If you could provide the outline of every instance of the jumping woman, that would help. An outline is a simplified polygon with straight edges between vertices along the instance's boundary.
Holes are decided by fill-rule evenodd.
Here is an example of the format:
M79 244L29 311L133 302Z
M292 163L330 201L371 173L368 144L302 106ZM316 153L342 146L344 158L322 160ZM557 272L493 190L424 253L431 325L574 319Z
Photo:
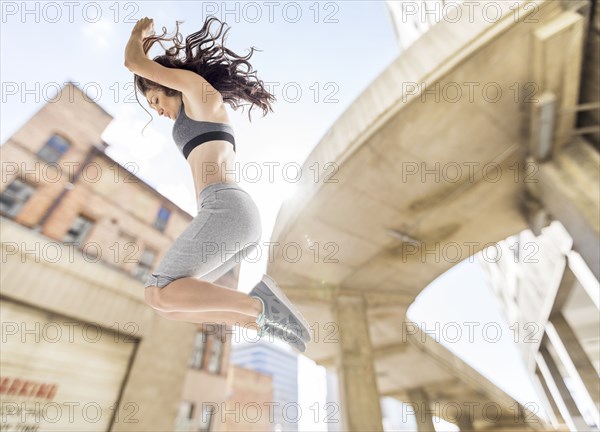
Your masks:
M145 302L166 319L197 323L221 323L232 327L256 324L259 337L272 334L303 353L311 339L308 324L271 277L265 274L248 294L212 283L234 267L241 257L254 250L263 235L259 210L250 195L235 182L226 180L222 173L232 172L235 153L234 131L230 125L225 102L237 109L241 100L257 105L267 114L275 97L264 89L248 62L254 48L247 57L240 57L224 46L225 31L222 44L217 44L224 22L215 38L209 32L210 24L218 18L210 17L205 22L201 30L188 36L182 46L178 22L175 36L169 39L163 26L163 35L155 36L152 19L143 18L135 24L125 50L125 67L133 73L136 90L143 94L152 109L174 121L172 136L177 147L190 165L198 199L197 215L179 236L145 283ZM147 54L156 41L171 41L173 46L151 60ZM231 258L222 262L221 250L238 251ZM241 71L239 66L247 66L248 72Z

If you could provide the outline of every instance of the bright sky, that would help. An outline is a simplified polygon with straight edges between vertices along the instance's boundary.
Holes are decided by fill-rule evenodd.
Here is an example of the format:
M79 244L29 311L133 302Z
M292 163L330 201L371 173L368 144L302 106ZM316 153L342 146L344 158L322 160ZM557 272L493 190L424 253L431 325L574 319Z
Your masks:
M284 182L281 170L275 170L274 182L269 181L266 162L293 163L301 164L328 129L355 99L400 54L391 23L383 1L281 2L270 11L268 2L148 2L98 2L100 10L85 2L79 2L70 10L67 2L27 3L25 15L22 2L2 2L2 13L0 74L3 88L0 139L2 144L54 95L54 90L68 81L75 81L96 102L115 118L101 138L110 144L108 154L122 164L133 164L136 174L191 214L196 214L196 198L190 169L171 138L172 120L160 117L141 100L155 117L143 136L139 133L150 118L132 95L132 74L123 66L124 48L136 20L146 16L153 18L157 33L166 25L169 35L175 30L175 20L186 20L180 27L183 37L200 29L206 16L211 13L230 24L226 45L239 55L246 55L251 45L258 49L249 61L277 98L273 112L263 118L260 110L252 110L252 123L248 121L247 108L236 112L227 106L236 135L239 169L250 163L257 163L262 174L258 181L253 180L256 170L236 179L253 197L261 210L264 236L262 242L268 241L282 200L292 189L293 184ZM438 293L457 315L486 321L496 310L493 301L483 293L480 276L472 272L468 279L450 283ZM513 372L517 364L509 344L491 347L478 347L480 356L476 359L466 346L465 355L483 372L500 379L499 371ZM308 406L316 402L323 406L322 387L305 384L324 379L323 370L301 355L300 370L300 397ZM266 269L266 254L260 262L242 264L241 291L248 292ZM312 422L309 416L303 416L300 430L326 430L322 424ZM531 400L532 396L526 386L510 387L518 400ZM420 318L433 312L441 320L440 310L415 307L414 313ZM454 290L462 296L471 296L468 305L454 299ZM160 47L155 46L150 55L158 55ZM458 316L443 315L449 319Z

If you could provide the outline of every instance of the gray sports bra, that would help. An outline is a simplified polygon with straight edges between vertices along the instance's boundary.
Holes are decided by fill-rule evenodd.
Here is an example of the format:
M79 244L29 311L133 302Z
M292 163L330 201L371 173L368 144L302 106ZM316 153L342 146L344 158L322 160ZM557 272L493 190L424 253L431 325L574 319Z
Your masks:
M230 125L223 123L203 121L199 121L191 119L185 114L184 105L182 99L180 110L173 126L172 135L177 147L186 159L194 148L208 141L217 140L225 140L233 144L233 148L235 153L235 138L233 129Z

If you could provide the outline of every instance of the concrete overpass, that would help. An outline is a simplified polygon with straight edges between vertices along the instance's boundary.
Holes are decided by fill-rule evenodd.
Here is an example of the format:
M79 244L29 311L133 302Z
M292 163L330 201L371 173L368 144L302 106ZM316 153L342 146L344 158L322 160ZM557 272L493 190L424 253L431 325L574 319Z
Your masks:
M461 404L481 402L478 409L457 421L463 430L507 430L546 429L540 418L520 407L515 414L515 401L432 339L421 343L420 333L410 332L406 311L423 288L457 263L488 246L528 227L530 218L526 182L535 175L535 162L528 157L537 150L535 138L539 133L540 107L549 91L556 99L559 110L577 105L584 18L560 1L521 1L517 9L514 2L498 2L486 9L486 2L459 6L463 16L457 21L443 20L407 49L343 113L305 161L296 194L282 204L271 240L287 247L285 254L275 253L267 269L313 325L315 341L305 354L324 366L337 368L346 430L382 431L379 397L390 395L424 408L448 401ZM554 151L568 143L577 112L563 112L555 128ZM502 415L494 422L481 409L489 401L502 406ZM433 430L430 415L419 421L419 430ZM434 414L457 423L443 408ZM317 180L313 174L316 165L320 174Z

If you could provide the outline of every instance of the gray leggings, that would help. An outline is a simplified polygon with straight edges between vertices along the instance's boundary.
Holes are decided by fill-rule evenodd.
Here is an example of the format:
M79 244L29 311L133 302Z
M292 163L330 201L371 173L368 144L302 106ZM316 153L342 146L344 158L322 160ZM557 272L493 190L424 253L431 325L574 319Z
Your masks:
M260 213L252 197L236 183L212 183L200 191L198 203L198 213L184 231L180 234L152 274L147 278L144 287L155 286L162 288L176 279L187 277L195 277L212 283L227 272L257 248L262 235L262 227Z

